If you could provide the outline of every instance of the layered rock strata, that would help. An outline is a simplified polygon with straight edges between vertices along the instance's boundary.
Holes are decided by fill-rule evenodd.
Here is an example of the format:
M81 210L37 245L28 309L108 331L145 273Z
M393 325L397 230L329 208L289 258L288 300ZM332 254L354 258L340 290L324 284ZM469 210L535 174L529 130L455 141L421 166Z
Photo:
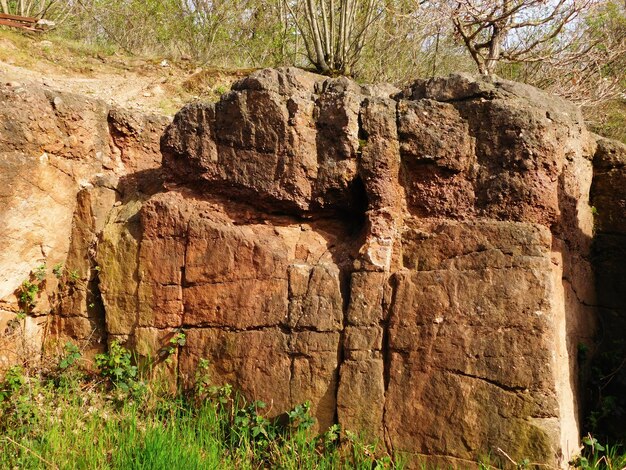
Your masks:
M66 279L57 299L53 333L87 339L91 335L121 340L145 357L160 359L160 373L191 386L200 359L208 359L213 382L231 384L251 399L264 400L278 413L308 399L321 429L335 423L379 441L390 451L464 468L486 452L560 466L577 450L580 417L577 353L581 343L592 344L598 302L591 262L593 215L589 200L594 160L601 172L594 178L594 189L617 174L602 155L612 143L599 142L585 130L579 111L567 103L521 84L462 76L419 81L403 91L389 86L362 86L344 78L332 79L289 68L259 71L242 80L216 104L190 104L180 111L161 139L162 167L155 141L165 123L105 109L98 121L106 124L101 133L89 132L105 150L70 148L90 164L88 186L71 179L63 212L47 227L64 227L53 250L83 284ZM595 192L596 209L613 223L621 223L624 209L606 192L607 183ZM33 253L5 286L4 299L12 295L40 257L52 266L52 254ZM171 354L169 339L183 330L187 344ZM54 109L56 97L46 96L41 105ZM16 159L9 149L2 154L7 162ZM28 164L38 164L31 150Z
M292 69L260 71L241 81L215 105L192 104L180 111L161 141L168 189L140 205L121 205L115 223L106 228L98 259L109 336L131 340L145 354L169 334L184 329L189 343L179 351L177 374L189 385L200 357L209 360L214 381L233 384L248 396L271 403L277 411L309 399L322 428L338 420L343 428L363 431L395 452L432 456L463 465L485 450L500 448L515 458L554 463L567 459L578 443L575 352L578 342L593 330L593 279L588 259L593 221L588 201L595 141L585 130L576 108L523 85L458 77L419 82L404 92L388 87L360 86L346 79L328 79Z

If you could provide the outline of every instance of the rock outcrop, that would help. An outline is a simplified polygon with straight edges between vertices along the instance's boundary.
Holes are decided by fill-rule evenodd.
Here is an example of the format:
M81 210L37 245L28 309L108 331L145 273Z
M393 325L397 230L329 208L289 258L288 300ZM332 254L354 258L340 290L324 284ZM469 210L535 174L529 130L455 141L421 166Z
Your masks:
M626 343L623 338L626 326L626 146L614 141L600 138L594 160L594 176L591 191L591 203L595 213L595 233L592 254L596 277L596 290L598 310L598 318L600 326L595 354L588 357L592 363L587 399L590 412L594 415L596 427L599 432L613 440L626 441L626 371L624 367L626 355Z
M159 185L161 158L158 140L169 120L158 116L134 116L123 110L111 109L102 102L29 84L0 84L0 245L0 326L4 335L0 339L0 370L20 358L38 359L44 335L60 333L75 340L90 340L105 347L104 313L99 296L94 260L98 238L116 201L128 197L139 197L145 189L134 182L150 169L154 172L148 186ZM31 301L23 299L24 281L34 286Z
M155 145L165 123L88 103L89 111L74 110L81 118L59 121L57 108L70 99L39 94L40 106L56 116L42 121L57 125L50 150L37 140L30 149L25 133L33 125L1 115L9 144L0 150L12 190L0 196L17 205L30 193L24 224L13 206L1 213L15 228L0 241L5 257L20 251L20 259L2 261L14 271L0 282L6 310L16 311L14 294L39 261L67 265L60 293L53 278L45 282L56 302L52 333L85 339L95 337L122 340L144 357L162 357L170 338L184 330L188 342L159 365L163 374L191 386L199 359L208 359L214 383L231 383L249 397L270 403L277 412L309 399L321 429L337 422L345 429L363 432L392 451L463 467L500 448L513 458L563 466L578 446L581 396L577 355L580 344L593 345L598 301L592 264L593 212L588 195L594 178L594 202L603 233L624 232L624 183L620 200L608 189L624 175L619 146L589 134L576 107L522 84L461 76L420 81L402 91L389 86L362 86L344 78L332 79L288 68L259 71L240 81L216 104L192 103L181 110L162 136L160 153ZM42 232L37 241L24 241L29 224ZM58 194L49 194L44 166L58 186ZM4 91L4 102L20 99L15 91ZM50 198L53 210L36 210L47 202L35 198ZM54 234L41 254L38 240ZM25 171L37 175L23 184ZM39 173L15 167L22 162Z

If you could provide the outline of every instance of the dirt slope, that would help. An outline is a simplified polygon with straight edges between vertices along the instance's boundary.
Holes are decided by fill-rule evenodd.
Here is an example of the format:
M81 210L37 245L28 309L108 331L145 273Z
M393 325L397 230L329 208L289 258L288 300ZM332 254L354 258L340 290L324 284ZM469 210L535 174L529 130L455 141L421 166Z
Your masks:
M214 101L223 93L228 91L233 81L250 71L228 71L203 68L188 61L173 63L161 57L132 57L97 48L91 48L54 37L31 36L0 29L0 83L38 83L53 90L64 91L90 96L121 107L171 116L186 103L195 100Z

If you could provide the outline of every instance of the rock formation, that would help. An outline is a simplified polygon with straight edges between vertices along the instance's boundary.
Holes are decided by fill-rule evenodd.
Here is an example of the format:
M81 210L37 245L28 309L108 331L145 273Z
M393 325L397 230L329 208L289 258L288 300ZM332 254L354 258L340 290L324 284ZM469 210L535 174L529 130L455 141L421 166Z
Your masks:
M599 297L614 295L613 312L625 316L618 283L610 295L596 290L591 256L595 222L588 194L594 181L594 205L601 218L599 229L609 237L623 237L626 190L624 179L625 148L589 134L576 107L522 84L463 76L418 81L403 91L387 86L362 86L344 78L331 79L289 68L259 71L237 83L217 104L194 103L183 108L163 134L165 122L155 117L139 117L92 102L30 89L0 89L0 156L3 206L0 215L9 229L0 235L3 276L0 283L3 315L16 315L20 285L39 263L64 263L65 273L59 282L49 272L44 285L51 301L39 303L28 318L47 320L52 337L121 340L145 357L159 357L171 337L184 330L188 343L160 366L165 375L190 386L200 358L208 358L214 383L231 383L248 397L265 401L277 412L309 399L321 429L335 423L380 441L391 451L460 466L470 465L480 455L500 448L512 457L563 466L578 446L580 415L577 351L580 343L593 344ZM616 269L624 284L623 262Z

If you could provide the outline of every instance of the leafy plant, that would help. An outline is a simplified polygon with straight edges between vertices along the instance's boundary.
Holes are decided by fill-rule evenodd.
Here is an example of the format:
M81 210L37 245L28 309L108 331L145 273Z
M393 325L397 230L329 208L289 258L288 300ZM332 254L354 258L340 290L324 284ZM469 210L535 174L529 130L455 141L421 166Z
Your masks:
M186 336L183 331L179 331L168 341L168 345L160 350L159 355L166 357L166 362L171 362L171 358L174 353L179 347L183 347L186 343Z
M43 282L46 278L46 264L42 264L37 267L33 272L33 273L35 277L38 281Z
M22 367L18 365L10 367L6 374L4 380L0 386L0 402L5 400L20 390L25 383L25 379Z
M321 446L326 450L334 448L338 443L340 438L341 428L339 424L334 424L318 437L318 440Z
M132 364L132 356L130 351L122 346L118 341L113 341L110 346L108 353L99 354L95 356L95 363L102 375L110 379L114 384L119 386L124 389L128 389L137 378L137 367Z
M60 359L58 366L60 370L65 370L73 366L81 358L81 354L80 349L76 345L71 342L67 342L64 347L64 353Z
M580 468L584 470L601 469L623 469L626 465L626 454L619 455L619 446L601 445L597 439L589 434L582 439L583 447L580 454L568 463L575 468Z
M375 469L400 468L399 463L386 454L375 454L376 447L360 441L355 437L343 447L338 446L339 426L335 425L319 436L310 434L310 406L307 402L281 415L290 419L284 421L269 418L263 402L248 402L233 393L231 385L212 386L208 380L209 361L201 361L196 372L200 391L214 394L198 403L178 392L172 393L151 383L147 384L148 392L140 396L124 394L118 389L113 394L108 384L92 374L81 373L78 347L68 342L64 348L64 355L55 369L27 370L18 366L11 368L0 383L0 468L42 468L42 464L62 468L299 468L342 468ZM130 354L118 344L112 343L110 351L98 360L107 377L124 375L114 369L131 367Z
M254 446L266 447L270 440L276 439L277 435L277 429L270 421L259 413L259 410L266 408L266 404L261 401L253 401L253 402L237 410L233 422L233 432L241 444L249 439Z
M40 290L39 285L34 283L29 280L25 280L22 284L19 291L19 302L27 308L32 309L36 304L36 297Z
M63 265L62 263L58 263L54 265L52 271L56 278L59 279L62 277L63 273Z
M311 405L309 401L295 406L291 411L287 412L287 415L289 419L290 426L294 429L303 430L307 430L311 428L315 423L315 419L311 416L310 411Z

